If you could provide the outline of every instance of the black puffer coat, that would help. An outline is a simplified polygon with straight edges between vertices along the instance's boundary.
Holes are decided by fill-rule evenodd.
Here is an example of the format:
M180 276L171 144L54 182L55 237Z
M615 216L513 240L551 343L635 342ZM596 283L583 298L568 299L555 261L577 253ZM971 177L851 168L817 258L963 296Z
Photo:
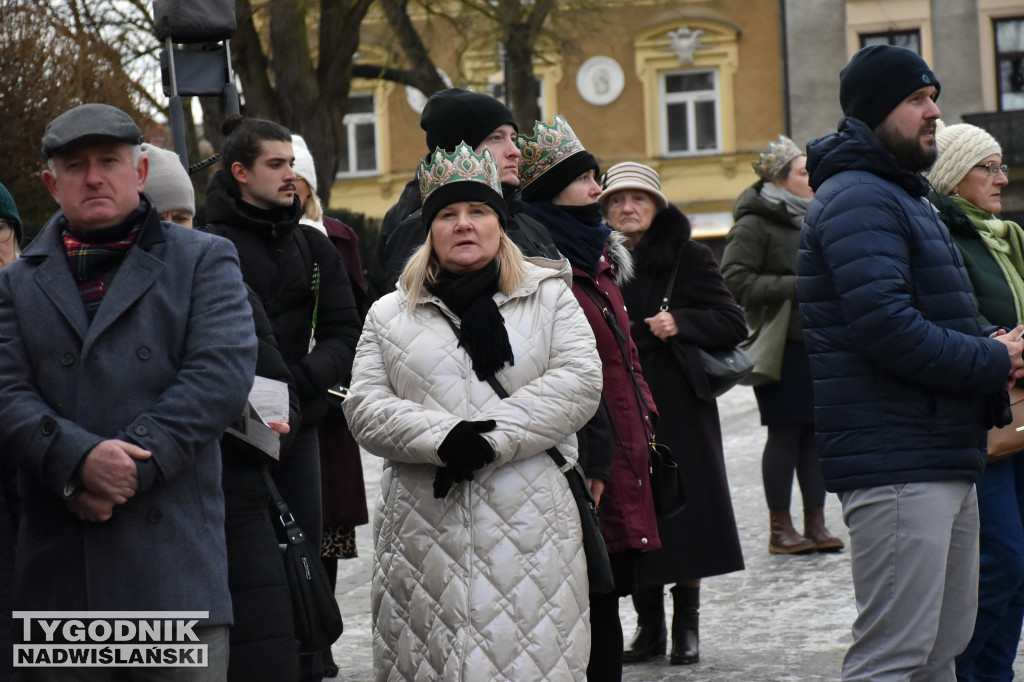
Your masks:
M258 295L270 319L277 345L294 379L301 405L301 427L309 427L318 424L326 413L326 390L339 382L348 384L355 346L361 331L360 317L356 308L348 276L335 248L325 236L313 228L299 224L300 206L297 197L291 209L260 210L231 195L219 171L210 182L206 202L207 230L230 239L237 248L244 280ZM314 309L316 313L316 346L309 351ZM313 279L314 263L319 272L319 294L314 296Z

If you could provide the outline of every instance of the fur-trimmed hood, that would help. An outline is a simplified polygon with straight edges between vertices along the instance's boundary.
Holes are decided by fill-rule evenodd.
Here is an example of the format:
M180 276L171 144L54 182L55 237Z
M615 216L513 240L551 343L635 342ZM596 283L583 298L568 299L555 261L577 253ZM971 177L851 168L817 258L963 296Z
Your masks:
M627 236L613 229L607 239L608 248L614 267L616 284L621 287L634 279L635 273L634 257L627 247Z

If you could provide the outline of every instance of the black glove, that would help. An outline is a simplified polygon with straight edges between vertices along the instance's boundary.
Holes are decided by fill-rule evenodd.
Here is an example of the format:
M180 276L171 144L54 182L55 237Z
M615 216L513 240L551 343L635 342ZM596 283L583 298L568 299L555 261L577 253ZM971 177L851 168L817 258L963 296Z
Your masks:
M985 395L985 411L983 417L984 425L986 429L997 428L1003 427L1013 422L1013 414L1010 406L1008 390L1003 389L994 393Z
M460 421L447 435L438 450L438 455L448 466L438 469L434 483L434 496L439 499L445 497L453 483L464 480L474 480L474 471L494 461L495 454L489 443L480 434L494 429L497 423L493 420L474 422Z

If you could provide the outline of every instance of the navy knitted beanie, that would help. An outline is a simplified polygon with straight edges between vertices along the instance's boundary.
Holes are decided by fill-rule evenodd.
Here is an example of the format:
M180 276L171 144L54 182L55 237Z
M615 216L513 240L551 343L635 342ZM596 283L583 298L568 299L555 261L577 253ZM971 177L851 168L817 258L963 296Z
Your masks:
M438 92L428 98L421 115L420 126L426 133L426 142L430 155L437 147L452 153L463 140L475 150L489 134L502 125L509 124L519 132L514 116L507 106L497 99L488 95L457 88L449 88Z
M872 130L880 123L910 94L923 87L935 86L937 90L941 89L939 82L926 62L914 52L906 48L887 45L874 45L860 49L840 72L840 103L845 116L859 119Z

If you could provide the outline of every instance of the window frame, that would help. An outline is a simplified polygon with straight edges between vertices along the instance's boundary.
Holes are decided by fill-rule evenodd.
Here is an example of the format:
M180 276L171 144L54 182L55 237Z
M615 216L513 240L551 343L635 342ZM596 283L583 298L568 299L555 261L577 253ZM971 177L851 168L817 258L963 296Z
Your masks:
M722 131L720 75L717 68L700 68L698 69L687 69L667 70L659 72L659 83L661 154L666 158L678 158L722 154ZM681 103L687 104L687 139L688 149L676 151L670 149L668 111L669 105ZM711 101L714 106L715 146L707 149L697 149L697 128L696 103ZM711 74L714 85L712 90L691 91L676 93L667 93L667 82L670 77L678 75L697 75L700 74ZM703 94L711 92L710 96Z
M371 111L356 113L346 112L343 122L349 151L348 168L342 168L343 159L339 158L339 166L336 175L336 179L348 179L375 176L381 174L381 149L377 107L377 94L372 91L350 91L349 96L350 103L353 98L369 98L371 102ZM358 161L357 127L368 123L373 125L374 141L374 168L358 170Z
M1019 111L1024 110L1024 101L1020 107L1009 109L1004 107L1002 80L1000 72L1001 61L1009 56L1016 57L1024 60L1024 49L1007 52L1000 52L999 48L998 29L1000 23L1018 22L1024 30L1024 15L1018 16L993 17L991 21L992 33L993 61L992 65L995 82L996 111ZM1012 93L1024 98L1024 89L1019 93Z
M923 42L921 27L913 27L902 29L892 29L884 31L864 31L858 33L859 44L861 48L868 46L867 40L873 38L889 38L900 35L912 35L916 38L917 44L916 54L921 55ZM884 44L894 45L891 40ZM901 47L907 47L904 45L897 45ZM871 43L875 45L881 43Z

